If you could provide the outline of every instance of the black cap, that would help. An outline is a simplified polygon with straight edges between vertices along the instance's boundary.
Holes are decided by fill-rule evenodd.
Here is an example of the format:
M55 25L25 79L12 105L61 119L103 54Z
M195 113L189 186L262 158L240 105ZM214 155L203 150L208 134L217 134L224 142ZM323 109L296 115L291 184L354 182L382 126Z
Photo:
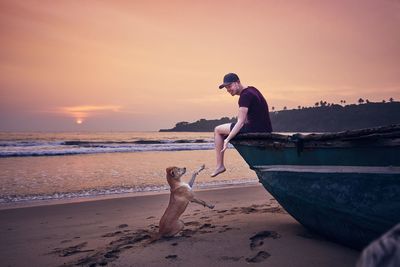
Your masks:
M223 85L222 83L219 87L219 89L221 89L230 84L234 82L236 82L240 81L238 76L234 73L229 73L225 75L223 79Z

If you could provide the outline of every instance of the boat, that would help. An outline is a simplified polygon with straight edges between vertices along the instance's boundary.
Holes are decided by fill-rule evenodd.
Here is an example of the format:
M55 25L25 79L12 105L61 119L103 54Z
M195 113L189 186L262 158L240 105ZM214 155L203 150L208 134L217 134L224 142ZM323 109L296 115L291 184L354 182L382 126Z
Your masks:
M353 248L361 249L395 225L400 222L400 125L387 126L332 133L292 134L287 135L274 133L250 133L237 135L231 143L258 177L265 188L280 204L289 214L305 227L332 240Z

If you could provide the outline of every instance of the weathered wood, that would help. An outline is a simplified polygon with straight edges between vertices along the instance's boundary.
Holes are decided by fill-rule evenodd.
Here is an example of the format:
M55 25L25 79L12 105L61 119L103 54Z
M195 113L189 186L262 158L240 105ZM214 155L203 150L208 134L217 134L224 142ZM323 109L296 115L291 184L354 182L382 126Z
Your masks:
M319 134L315 133L311 134L301 134L287 135L272 133L254 133L240 134L230 141L231 143L250 144L264 143L264 146L269 147L274 147L274 143L279 142L277 143L289 145L291 143L296 143L303 142L305 146L308 143L318 141L322 142L325 141L333 141L337 142L346 141L351 141L371 139L381 139L400 138L400 125L392 125L390 126L356 130L333 133L327 133ZM321 143L322 146L326 146L326 144Z
M400 125L389 126L326 134L292 135L266 134L243 134L230 141L252 169L256 172L261 183L292 216L305 226L324 235L329 238L356 248L361 248L400 221Z

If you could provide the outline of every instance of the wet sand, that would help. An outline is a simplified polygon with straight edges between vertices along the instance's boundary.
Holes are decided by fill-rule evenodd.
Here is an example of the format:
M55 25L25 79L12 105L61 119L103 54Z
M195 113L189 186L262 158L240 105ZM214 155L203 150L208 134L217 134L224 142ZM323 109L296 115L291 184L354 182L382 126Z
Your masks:
M0 256L3 266L181 266L242 266L246 265L265 266L354 266L360 252L329 241L318 235L309 232L283 210L261 185L196 191L197 197L216 205L213 210L191 203L181 218L185 223L185 229L176 237L161 240L150 244L149 239L157 230L158 222L168 203L169 194L138 196L73 203L3 210L0 211Z

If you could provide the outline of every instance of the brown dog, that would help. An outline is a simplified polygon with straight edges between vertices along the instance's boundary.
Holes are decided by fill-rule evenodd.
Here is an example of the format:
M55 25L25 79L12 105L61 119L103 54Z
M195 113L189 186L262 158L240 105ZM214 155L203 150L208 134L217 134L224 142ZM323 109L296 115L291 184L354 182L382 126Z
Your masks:
M168 206L163 215L159 223L159 232L155 239L158 239L162 237L168 237L173 236L182 230L184 226L183 220L179 220L179 218L185 210L189 203L190 202L194 202L209 208L213 210L214 205L209 204L202 200L196 199L192 191L192 187L196 176L198 175L200 171L204 169L204 164L199 170L194 173L189 183L189 184L182 181L181 178L186 172L186 168L172 167L168 167L166 170L166 175L167 181L170 186L170 192L171 190L170 198Z

